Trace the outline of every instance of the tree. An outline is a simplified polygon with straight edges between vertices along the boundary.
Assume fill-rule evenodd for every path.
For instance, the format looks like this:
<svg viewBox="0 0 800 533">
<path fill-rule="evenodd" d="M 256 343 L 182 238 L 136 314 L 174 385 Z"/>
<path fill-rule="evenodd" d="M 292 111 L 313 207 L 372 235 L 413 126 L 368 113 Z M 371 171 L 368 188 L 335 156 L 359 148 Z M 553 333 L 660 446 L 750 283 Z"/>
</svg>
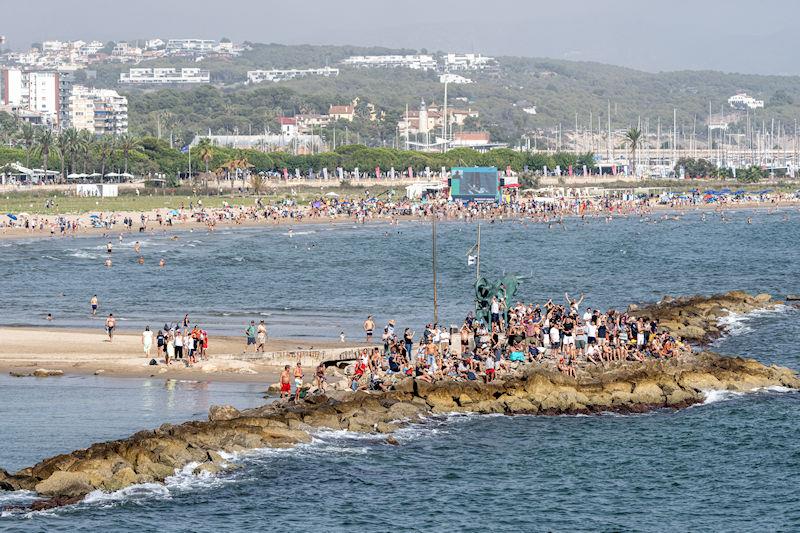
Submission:
<svg viewBox="0 0 800 533">
<path fill-rule="evenodd" d="M 637 162 L 636 158 L 638 149 L 641 145 L 643 140 L 643 135 L 642 130 L 638 128 L 631 128 L 625 133 L 623 143 L 630 149 L 630 161 L 633 175 L 636 176 L 636 168 Z"/>
<path fill-rule="evenodd" d="M 87 167 L 91 159 L 92 149 L 95 142 L 95 138 L 88 130 L 81 130 L 77 135 L 75 151 L 75 156 L 80 155 L 82 160 L 82 172 L 87 174 Z"/>
<path fill-rule="evenodd" d="M 118 149 L 123 152 L 124 162 L 124 172 L 128 173 L 128 164 L 130 153 L 140 148 L 141 146 L 138 139 L 128 134 L 123 134 L 118 138 L 117 145 Z"/>
<path fill-rule="evenodd" d="M 32 125 L 25 121 L 22 125 L 20 134 L 22 142 L 25 147 L 26 151 L 26 167 L 30 168 L 30 158 L 32 150 L 34 145 L 35 139 L 35 131 Z"/>
<path fill-rule="evenodd" d="M 78 134 L 74 128 L 69 128 L 61 133 L 57 138 L 56 143 L 61 165 L 61 175 L 62 181 L 66 179 L 67 161 L 70 160 L 70 168 L 72 165 L 75 150 L 77 146 Z"/>
<path fill-rule="evenodd" d="M 113 137 L 109 136 L 103 136 L 98 143 L 98 149 L 100 160 L 100 166 L 101 182 L 105 174 L 106 164 L 110 157 L 112 156 L 115 149 L 115 141 Z"/>
<path fill-rule="evenodd" d="M 203 139 L 200 143 L 198 147 L 198 157 L 203 161 L 205 165 L 204 184 L 204 188 L 208 189 L 207 188 L 207 182 L 209 171 L 209 162 L 214 158 L 213 148 L 208 139 Z"/>
<path fill-rule="evenodd" d="M 54 144 L 54 138 L 52 130 L 48 128 L 44 128 L 37 134 L 37 140 L 38 144 L 37 151 L 42 157 L 45 180 L 47 176 L 49 154 Z"/>
</svg>

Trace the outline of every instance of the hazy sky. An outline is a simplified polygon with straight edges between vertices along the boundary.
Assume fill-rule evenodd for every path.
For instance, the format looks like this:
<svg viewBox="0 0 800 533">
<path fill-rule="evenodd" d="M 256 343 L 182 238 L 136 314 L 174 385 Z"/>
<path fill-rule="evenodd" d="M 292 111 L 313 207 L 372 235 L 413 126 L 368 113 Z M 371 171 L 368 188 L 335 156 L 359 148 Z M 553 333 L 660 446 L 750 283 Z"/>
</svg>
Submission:
<svg viewBox="0 0 800 533">
<path fill-rule="evenodd" d="M 152 37 L 199 37 L 286 43 L 378 45 L 456 51 L 472 51 L 495 55 L 516 55 L 598 61 L 648 70 L 706 69 L 765 74 L 800 74 L 800 59 L 795 52 L 800 40 L 794 26 L 800 14 L 800 2 L 793 0 L 517 0 L 304 0 L 40 0 L 27 2 L 0 0 L 0 34 L 6 35 L 10 48 L 21 49 L 45 38 L 119 40 Z"/>
</svg>

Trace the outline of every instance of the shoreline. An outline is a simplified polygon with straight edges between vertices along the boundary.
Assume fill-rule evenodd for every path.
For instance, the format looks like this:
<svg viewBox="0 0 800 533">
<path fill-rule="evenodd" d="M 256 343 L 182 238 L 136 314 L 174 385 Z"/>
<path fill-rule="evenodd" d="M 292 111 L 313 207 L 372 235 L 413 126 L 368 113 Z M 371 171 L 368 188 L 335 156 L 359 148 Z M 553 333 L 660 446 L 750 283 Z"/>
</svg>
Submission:
<svg viewBox="0 0 800 533">
<path fill-rule="evenodd" d="M 264 383 L 265 389 L 277 382 L 282 367 L 273 364 L 237 358 L 245 344 L 243 338 L 225 336 L 211 337 L 208 361 L 200 361 L 193 367 L 186 368 L 177 363 L 166 366 L 153 348 L 151 357 L 160 361 L 156 366 L 147 365 L 149 359 L 143 354 L 139 333 L 116 333 L 112 344 L 103 333 L 75 328 L 35 327 L 24 326 L 19 327 L 0 327 L 0 372 L 26 374 L 42 369 L 60 371 L 65 375 L 101 375 L 105 377 L 183 379 L 202 381 L 210 380 L 249 383 Z M 360 344 L 335 342 L 328 340 L 269 339 L 265 347 L 266 354 L 297 351 L 354 348 Z"/>
<path fill-rule="evenodd" d="M 219 454 L 259 448 L 286 448 L 311 441 L 314 430 L 325 429 L 387 435 L 386 444 L 400 445 L 391 433 L 434 415 L 456 413 L 523 415 L 590 415 L 608 412 L 641 413 L 662 409 L 679 410 L 703 402 L 710 391 L 748 392 L 773 387 L 800 390 L 800 377 L 795 369 L 763 364 L 757 360 L 689 350 L 664 358 L 649 358 L 641 361 L 621 360 L 598 365 L 585 364 L 577 374 L 562 373 L 550 364 L 530 361 L 515 364 L 490 382 L 449 379 L 431 381 L 404 375 L 393 375 L 390 389 L 352 391 L 333 386 L 326 393 L 310 389 L 300 402 L 280 400 L 242 411 L 230 406 L 211 406 L 207 421 L 192 421 L 139 432 L 130 437 L 92 445 L 87 448 L 55 456 L 12 474 L 0 469 L 0 490 L 36 492 L 40 498 L 23 509 L 39 510 L 77 503 L 94 490 L 111 492 L 142 483 L 162 483 L 177 470 L 190 465 L 194 474 L 217 474 L 233 466 Z M 780 304 L 767 294 L 751 295 L 738 290 L 711 297 L 667 297 L 654 304 L 630 311 L 657 318 L 664 329 L 701 345 L 726 332 L 718 318 L 731 314 L 773 308 Z M 0 346 L 2 351 L 13 349 L 13 341 Z M 76 342 L 63 348 L 80 349 L 80 342 Z M 130 345 L 135 336 L 123 336 Z M 10 332 L 0 329 L 5 341 Z M 62 336 L 87 334 L 61 332 Z"/>
<path fill-rule="evenodd" d="M 113 211 L 109 213 L 119 217 L 137 218 L 141 215 L 151 217 L 149 228 L 141 234 L 137 231 L 119 228 L 103 228 L 83 227 L 76 233 L 68 233 L 61 235 L 57 231 L 52 234 L 47 230 L 31 230 L 14 227 L 0 227 L 0 241 L 13 241 L 50 238 L 55 239 L 126 235 L 130 236 L 143 235 L 153 235 L 157 233 L 185 233 L 199 231 L 211 233 L 223 230 L 234 230 L 238 228 L 274 228 L 311 225 L 350 226 L 357 225 L 388 224 L 394 221 L 423 223 L 430 220 L 430 216 L 413 215 L 369 216 L 362 221 L 345 215 L 339 216 L 313 217 L 305 216 L 298 220 L 291 217 L 286 218 L 233 221 L 217 221 L 212 232 L 207 223 L 193 220 L 179 220 L 171 226 L 155 224 L 153 220 L 159 210 L 141 212 L 137 211 Z M 775 202 L 746 202 L 726 204 L 678 205 L 674 206 L 658 204 L 644 207 L 645 212 L 634 210 L 622 213 L 605 211 L 589 213 L 587 217 L 603 217 L 626 218 L 658 213 L 687 213 L 704 211 L 709 213 L 731 211 L 751 210 L 758 211 L 783 210 L 795 208 L 800 209 L 800 199 Z M 472 223 L 488 221 L 503 223 L 513 221 L 531 221 L 535 223 L 543 223 L 526 214 L 520 216 L 507 213 L 495 217 L 483 216 L 468 219 L 460 217 L 439 217 L 440 222 L 461 222 Z M 62 215 L 38 215 L 52 225 L 59 216 L 75 219 L 88 216 L 84 214 L 64 214 Z M 562 213 L 563 219 L 579 219 L 581 215 L 573 213 Z"/>
</svg>

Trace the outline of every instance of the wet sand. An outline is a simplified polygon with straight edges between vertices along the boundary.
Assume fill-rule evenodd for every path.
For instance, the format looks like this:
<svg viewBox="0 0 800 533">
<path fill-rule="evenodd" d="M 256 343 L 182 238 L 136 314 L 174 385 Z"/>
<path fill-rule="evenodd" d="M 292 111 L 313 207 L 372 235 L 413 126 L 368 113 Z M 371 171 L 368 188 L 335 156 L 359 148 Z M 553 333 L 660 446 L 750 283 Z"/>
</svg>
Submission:
<svg viewBox="0 0 800 533">
<path fill-rule="evenodd" d="M 99 374 L 116 377 L 147 377 L 244 382 L 262 382 L 266 386 L 277 382 L 281 368 L 256 362 L 227 359 L 215 359 L 215 355 L 241 354 L 245 345 L 244 338 L 211 336 L 209 346 L 209 360 L 187 369 L 181 362 L 165 366 L 162 359 L 157 367 L 148 365 L 149 359 L 143 353 L 140 333 L 115 333 L 113 343 L 100 331 L 68 329 L 24 327 L 0 327 L 0 372 L 12 372 L 29 373 L 37 369 L 61 370 L 66 374 Z M 301 349 L 340 348 L 351 345 L 328 340 L 315 341 L 311 340 L 269 339 L 266 345 L 266 352 Z M 305 368 L 306 375 L 312 375 L 313 368 Z M 157 358 L 154 347 L 150 358 Z M 53 377 L 41 379 L 59 379 Z"/>
</svg>

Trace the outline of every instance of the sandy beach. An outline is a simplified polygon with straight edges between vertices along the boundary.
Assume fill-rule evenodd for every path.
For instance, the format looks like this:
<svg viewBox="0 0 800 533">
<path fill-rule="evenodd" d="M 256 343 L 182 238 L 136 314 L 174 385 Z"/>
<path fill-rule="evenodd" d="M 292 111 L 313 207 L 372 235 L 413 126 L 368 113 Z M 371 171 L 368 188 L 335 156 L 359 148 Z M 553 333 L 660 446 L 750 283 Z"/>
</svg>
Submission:
<svg viewBox="0 0 800 533">
<path fill-rule="evenodd" d="M 243 338 L 225 337 L 212 337 L 209 349 L 209 360 L 188 368 L 180 364 L 150 366 L 143 353 L 139 334 L 129 333 L 116 333 L 111 344 L 102 332 L 84 330 L 49 328 L 26 328 L 6 327 L 0 329 L 0 372 L 29 373 L 37 369 L 60 370 L 67 374 L 101 374 L 105 376 L 138 378 L 155 376 L 167 379 L 217 380 L 243 382 L 262 382 L 267 386 L 276 382 L 280 371 L 279 367 L 248 361 L 240 361 L 233 359 L 215 359 L 215 355 L 241 354 L 244 346 Z M 266 352 L 304 349 L 342 348 L 350 345 L 326 340 L 317 341 L 282 339 L 269 339 L 266 345 Z M 306 373 L 310 375 L 313 369 L 307 368 Z"/>
<path fill-rule="evenodd" d="M 71 237 L 128 234 L 133 235 L 142 235 L 135 230 L 129 230 L 120 224 L 112 228 L 96 228 L 88 226 L 88 214 L 75 214 L 53 215 L 34 215 L 33 220 L 46 224 L 44 229 L 26 229 L 22 227 L 0 227 L 0 240 L 57 237 Z M 215 220 L 215 230 L 255 227 L 286 227 L 323 224 L 346 227 L 362 223 L 355 218 L 341 214 L 333 216 L 306 216 L 300 219 L 289 217 L 272 218 Z M 663 205 L 659 204 L 649 205 L 643 208 L 644 212 L 661 213 L 704 212 L 747 210 L 768 210 L 800 207 L 800 199 L 784 199 L 773 201 L 745 201 L 732 203 L 712 204 Z M 194 219 L 189 211 L 173 219 L 173 225 L 160 225 L 154 222 L 157 215 L 165 216 L 167 208 L 150 211 L 116 211 L 102 212 L 107 216 L 113 216 L 118 223 L 127 217 L 137 221 L 144 214 L 149 220 L 145 234 L 164 233 L 183 231 L 209 231 L 208 224 Z M 369 216 L 364 219 L 364 224 L 398 222 L 422 222 L 430 218 L 417 214 L 415 215 L 381 215 Z M 61 235 L 57 227 L 60 216 L 69 221 L 80 221 L 81 225 L 77 231 Z M 485 220 L 496 219 L 509 220 L 529 218 L 511 213 L 505 213 L 501 216 L 481 218 Z M 615 212 L 610 216 L 639 216 L 635 210 L 621 214 Z M 579 215 L 572 213 L 562 213 L 565 218 L 578 217 Z M 605 216 L 609 214 L 605 211 L 600 211 L 595 216 Z M 445 220 L 460 220 L 454 217 Z M 138 222 L 133 226 L 138 229 Z"/>
</svg>

